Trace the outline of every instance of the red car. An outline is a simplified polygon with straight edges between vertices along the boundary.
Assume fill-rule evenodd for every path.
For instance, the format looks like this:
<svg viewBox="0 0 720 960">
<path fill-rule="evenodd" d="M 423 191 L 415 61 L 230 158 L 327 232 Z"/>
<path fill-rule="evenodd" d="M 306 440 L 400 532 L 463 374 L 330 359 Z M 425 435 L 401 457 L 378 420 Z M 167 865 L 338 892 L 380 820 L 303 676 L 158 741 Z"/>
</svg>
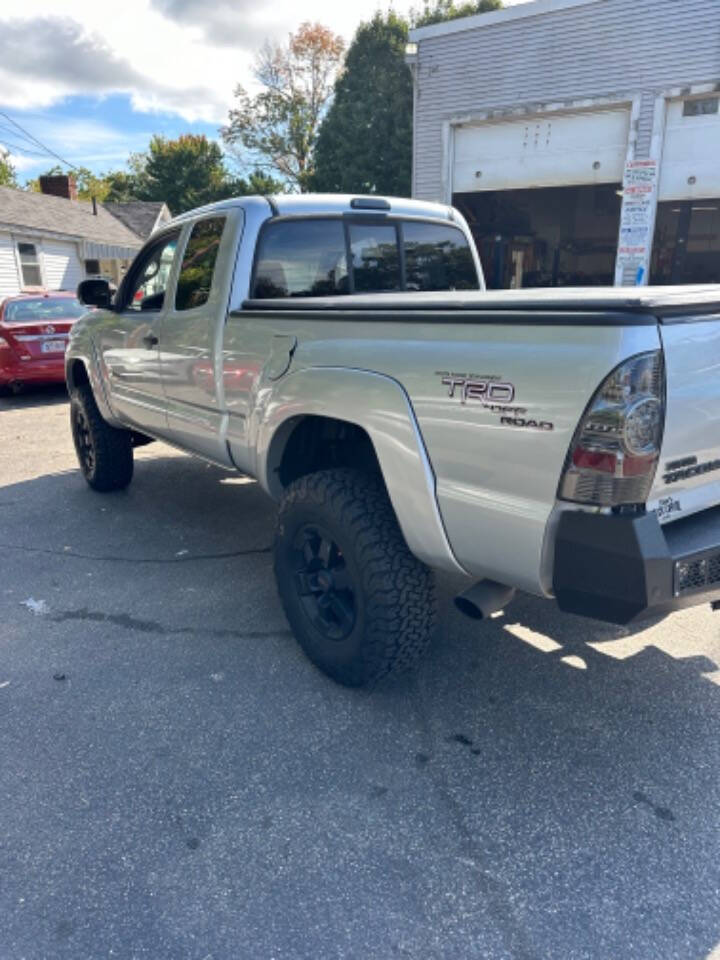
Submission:
<svg viewBox="0 0 720 960">
<path fill-rule="evenodd" d="M 80 303 L 73 292 L 49 292 L 34 294 L 24 294 L 8 298 L 0 306 L 0 387 L 19 389 L 23 384 L 32 383 L 62 382 L 65 378 L 64 365 L 64 356 L 70 329 L 76 319 L 88 312 L 88 308 Z"/>
</svg>

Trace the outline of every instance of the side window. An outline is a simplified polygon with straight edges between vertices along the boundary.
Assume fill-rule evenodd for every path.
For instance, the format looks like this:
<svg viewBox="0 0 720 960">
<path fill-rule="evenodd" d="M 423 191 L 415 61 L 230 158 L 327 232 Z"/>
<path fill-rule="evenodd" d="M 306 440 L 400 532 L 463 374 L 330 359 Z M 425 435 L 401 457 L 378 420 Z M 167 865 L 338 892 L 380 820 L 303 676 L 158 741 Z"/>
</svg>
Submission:
<svg viewBox="0 0 720 960">
<path fill-rule="evenodd" d="M 27 242 L 18 242 L 17 246 L 21 269 L 23 286 L 28 287 L 38 287 L 42 286 L 42 279 L 39 256 L 37 249 L 35 244 Z"/>
<path fill-rule="evenodd" d="M 400 262 L 396 227 L 391 224 L 351 224 L 349 230 L 355 293 L 393 291 L 401 289 Z"/>
<path fill-rule="evenodd" d="M 262 232 L 258 246 L 252 296 L 259 299 L 272 298 L 323 296 L 348 293 L 347 263 L 343 223 L 338 220 L 307 219 L 272 222 Z"/>
<path fill-rule="evenodd" d="M 182 311 L 201 306 L 206 303 L 210 295 L 214 270 L 225 223 L 225 217 L 213 217 L 201 220 L 194 224 L 186 246 L 178 280 L 175 301 L 175 310 Z"/>
<path fill-rule="evenodd" d="M 138 261 L 132 266 L 129 281 L 129 288 L 124 298 L 125 309 L 139 311 L 158 310 L 162 309 L 178 240 L 178 233 L 164 238 L 139 255 Z"/>
<path fill-rule="evenodd" d="M 478 275 L 468 242 L 462 231 L 454 227 L 436 223 L 420 222 L 403 222 L 403 234 L 406 270 L 406 290 L 411 291 L 466 290 L 479 288 Z"/>
</svg>

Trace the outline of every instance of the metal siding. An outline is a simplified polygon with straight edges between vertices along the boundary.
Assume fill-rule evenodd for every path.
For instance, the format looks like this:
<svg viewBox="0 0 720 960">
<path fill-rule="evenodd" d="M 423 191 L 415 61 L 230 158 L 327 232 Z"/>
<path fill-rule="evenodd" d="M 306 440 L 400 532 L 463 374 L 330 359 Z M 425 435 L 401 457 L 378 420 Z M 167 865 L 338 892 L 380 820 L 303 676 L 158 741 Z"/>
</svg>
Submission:
<svg viewBox="0 0 720 960">
<path fill-rule="evenodd" d="M 627 100 L 628 96 L 643 94 L 637 133 L 637 156 L 646 156 L 649 150 L 655 97 L 669 88 L 720 80 L 720 2 L 713 0 L 606 0 L 597 3 L 420 40 L 417 59 L 417 122 L 415 128 L 416 173 L 415 196 L 425 199 L 443 199 L 443 173 L 442 124 L 451 118 L 491 111 L 502 112 L 562 103 L 579 108 L 578 100 L 606 97 Z"/>
<path fill-rule="evenodd" d="M 7 233 L 0 233 L 0 300 L 8 296 L 14 296 L 19 292 L 20 288 L 13 238 Z"/>
<path fill-rule="evenodd" d="M 79 283 L 84 277 L 84 267 L 79 258 L 76 244 L 69 242 L 54 242 L 44 241 L 40 245 L 45 283 L 49 290 L 76 290 Z"/>
</svg>

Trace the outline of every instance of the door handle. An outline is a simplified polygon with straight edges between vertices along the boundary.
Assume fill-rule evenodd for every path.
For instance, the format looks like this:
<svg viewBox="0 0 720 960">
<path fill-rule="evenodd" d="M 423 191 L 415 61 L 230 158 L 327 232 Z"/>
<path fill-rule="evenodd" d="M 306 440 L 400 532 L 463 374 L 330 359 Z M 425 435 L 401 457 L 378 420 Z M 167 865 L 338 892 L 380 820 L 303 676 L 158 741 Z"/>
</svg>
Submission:
<svg viewBox="0 0 720 960">
<path fill-rule="evenodd" d="M 145 344 L 149 348 L 156 346 L 159 342 L 158 337 L 151 333 L 145 335 L 142 339 Z"/>
</svg>

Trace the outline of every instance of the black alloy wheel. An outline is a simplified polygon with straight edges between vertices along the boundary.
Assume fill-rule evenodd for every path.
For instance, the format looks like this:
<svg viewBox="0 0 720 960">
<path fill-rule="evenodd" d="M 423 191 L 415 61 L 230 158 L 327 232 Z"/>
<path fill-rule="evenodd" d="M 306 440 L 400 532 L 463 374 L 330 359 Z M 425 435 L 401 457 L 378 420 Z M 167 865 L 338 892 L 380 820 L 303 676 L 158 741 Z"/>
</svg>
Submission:
<svg viewBox="0 0 720 960">
<path fill-rule="evenodd" d="M 72 409 L 72 430 L 79 464 L 83 473 L 86 478 L 93 476 L 95 468 L 95 455 L 89 423 L 84 410 L 77 406 Z"/>
<path fill-rule="evenodd" d="M 294 583 L 301 606 L 313 625 L 330 640 L 341 641 L 351 634 L 356 622 L 356 592 L 341 549 L 329 533 L 320 526 L 308 524 L 298 530 L 293 543 L 296 569 Z"/>
</svg>

